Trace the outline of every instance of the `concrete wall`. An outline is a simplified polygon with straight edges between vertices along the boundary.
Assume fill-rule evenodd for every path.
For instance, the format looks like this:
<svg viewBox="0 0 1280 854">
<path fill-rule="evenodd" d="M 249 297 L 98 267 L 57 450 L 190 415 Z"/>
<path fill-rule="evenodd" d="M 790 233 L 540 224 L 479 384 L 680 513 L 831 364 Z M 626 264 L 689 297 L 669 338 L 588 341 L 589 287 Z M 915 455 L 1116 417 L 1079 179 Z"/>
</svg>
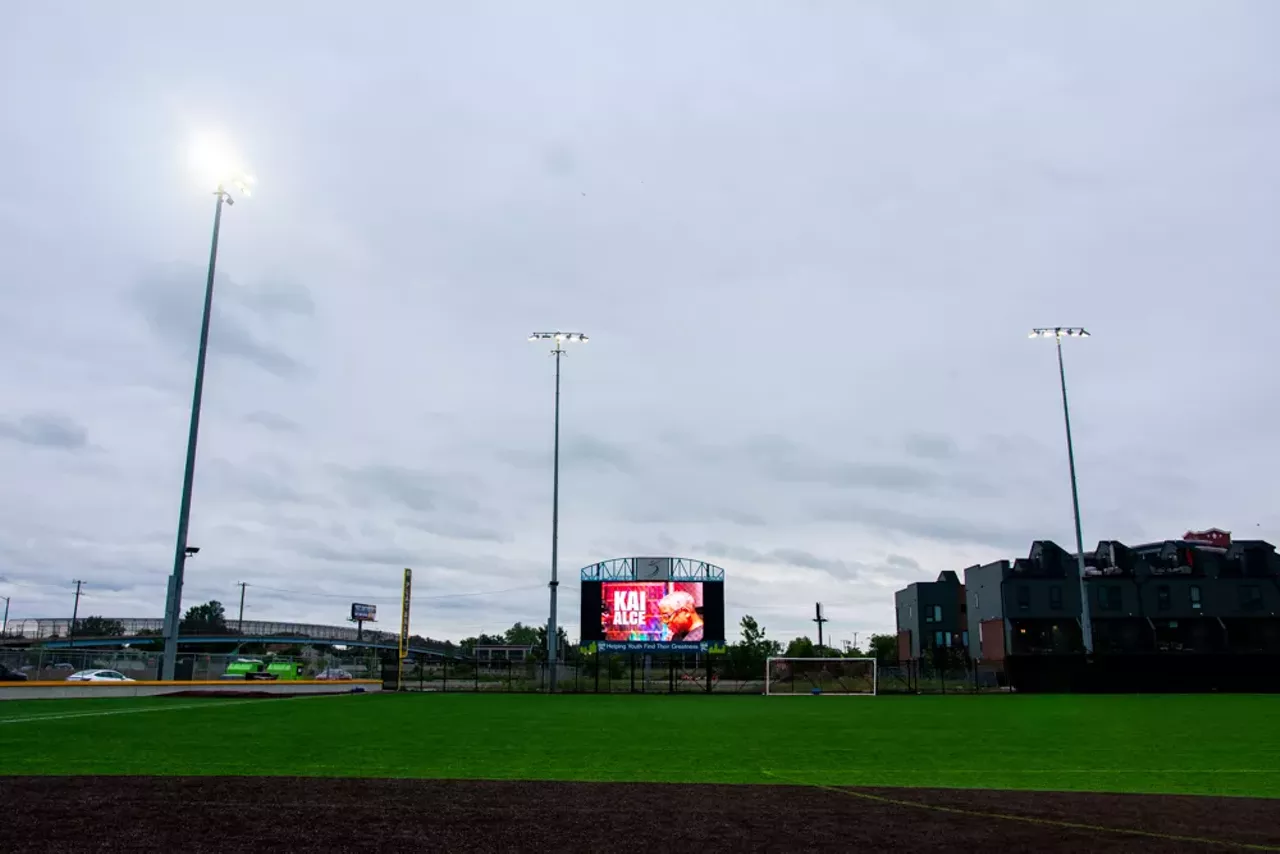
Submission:
<svg viewBox="0 0 1280 854">
<path fill-rule="evenodd" d="M 228 681 L 174 682 L 142 681 L 127 683 L 47 682 L 26 682 L 0 683 L 0 700 L 115 698 L 158 696 L 177 694 L 191 695 L 202 694 L 221 696 L 240 694 L 250 696 L 267 694 L 283 696 L 341 694 L 351 693 L 357 685 L 366 692 L 382 692 L 382 682 L 371 680 L 330 681 Z"/>
</svg>

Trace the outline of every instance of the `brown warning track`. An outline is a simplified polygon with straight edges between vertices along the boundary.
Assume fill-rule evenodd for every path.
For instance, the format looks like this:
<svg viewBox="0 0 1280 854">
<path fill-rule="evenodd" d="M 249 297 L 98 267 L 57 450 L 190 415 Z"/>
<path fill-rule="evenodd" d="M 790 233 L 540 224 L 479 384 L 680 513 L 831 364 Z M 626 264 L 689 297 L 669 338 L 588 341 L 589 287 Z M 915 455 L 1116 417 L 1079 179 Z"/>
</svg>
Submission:
<svg viewBox="0 0 1280 854">
<path fill-rule="evenodd" d="M 794 786 L 672 785 L 276 778 L 0 777 L 0 834 L 5 852 L 111 852 L 136 851 L 227 852 L 309 850 L 320 852 L 377 851 L 445 851 L 452 852 L 657 850 L 715 852 L 1040 850 L 1044 851 L 1185 851 L 1280 850 L 1280 801 L 1257 799 L 913 789 L 834 789 Z"/>
</svg>

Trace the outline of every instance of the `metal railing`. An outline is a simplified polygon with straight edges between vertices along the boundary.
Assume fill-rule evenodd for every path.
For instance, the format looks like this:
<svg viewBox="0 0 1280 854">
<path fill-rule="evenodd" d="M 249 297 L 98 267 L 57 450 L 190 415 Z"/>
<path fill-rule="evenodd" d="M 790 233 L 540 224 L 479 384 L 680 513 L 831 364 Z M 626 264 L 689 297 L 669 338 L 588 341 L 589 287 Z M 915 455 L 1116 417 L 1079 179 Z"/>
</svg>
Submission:
<svg viewBox="0 0 1280 854">
<path fill-rule="evenodd" d="M 27 677 L 28 681 L 62 681 L 77 671 L 99 669 L 113 670 L 135 680 L 150 680 L 158 678 L 162 653 L 117 649 L 91 650 L 57 650 L 31 648 L 0 650 L 0 664 Z M 219 680 L 226 671 L 229 664 L 238 660 L 251 659 L 268 663 L 283 662 L 303 665 L 303 678 L 310 678 L 327 669 L 344 669 L 355 678 L 380 678 L 380 661 L 375 653 L 364 655 L 264 656 L 245 656 L 230 654 L 180 654 L 179 671 L 183 680 Z"/>
<path fill-rule="evenodd" d="M 267 637 L 295 637 L 302 641 L 308 640 L 356 641 L 361 639 L 367 642 L 395 644 L 398 637 L 396 633 L 367 629 L 359 633 L 356 627 L 255 620 L 228 620 L 221 630 L 209 630 L 205 625 L 188 633 L 205 636 L 212 635 Z M 71 620 L 67 618 L 29 618 L 10 620 L 3 637 L 35 640 L 67 639 L 71 633 Z M 142 635 L 158 635 L 163 632 L 164 618 L 122 618 L 94 617 L 86 627 L 84 618 L 76 621 L 76 636 L 102 636 L 94 630 L 94 625 L 108 624 L 124 638 Z M 443 649 L 453 648 L 451 644 L 426 638 L 427 646 Z"/>
</svg>

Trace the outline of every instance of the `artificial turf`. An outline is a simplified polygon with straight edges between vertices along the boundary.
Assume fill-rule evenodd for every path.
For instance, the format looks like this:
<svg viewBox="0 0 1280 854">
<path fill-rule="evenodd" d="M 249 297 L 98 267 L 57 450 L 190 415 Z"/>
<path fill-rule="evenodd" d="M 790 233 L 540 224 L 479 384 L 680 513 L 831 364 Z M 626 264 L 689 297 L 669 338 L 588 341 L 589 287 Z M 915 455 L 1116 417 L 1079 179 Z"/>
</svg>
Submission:
<svg viewBox="0 0 1280 854">
<path fill-rule="evenodd" d="M 285 700 L 184 699 L 11 701 L 0 703 L 0 775 L 278 775 L 657 782 L 792 783 L 829 785 L 912 786 L 1280 796 L 1280 697 L 1248 695 L 1118 696 L 1079 695 L 852 697 L 778 697 L 463 695 L 374 694 Z"/>
</svg>

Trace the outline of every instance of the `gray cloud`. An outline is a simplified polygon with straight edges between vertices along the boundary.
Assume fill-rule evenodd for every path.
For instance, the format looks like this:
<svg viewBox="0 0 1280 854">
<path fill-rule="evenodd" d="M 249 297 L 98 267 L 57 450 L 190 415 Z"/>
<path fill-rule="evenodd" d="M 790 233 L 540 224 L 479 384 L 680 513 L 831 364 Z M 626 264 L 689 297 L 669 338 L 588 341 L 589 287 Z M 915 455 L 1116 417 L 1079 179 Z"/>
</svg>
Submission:
<svg viewBox="0 0 1280 854">
<path fill-rule="evenodd" d="M 150 274 L 141 280 L 129 297 L 154 335 L 172 349 L 193 358 L 198 345 L 205 276 L 193 267 L 173 267 Z M 234 296 L 243 290 L 230 284 L 219 289 L 226 277 L 220 273 L 217 280 L 209 336 L 209 351 L 221 356 L 238 358 L 276 376 L 288 378 L 298 376 L 303 370 L 302 364 L 263 335 L 256 333 L 240 312 Z"/>
<path fill-rule="evenodd" d="M 777 548 L 764 552 L 747 547 L 711 541 L 698 546 L 695 550 L 713 557 L 755 563 L 772 563 L 820 571 L 842 581 L 851 581 L 857 579 L 862 569 L 858 564 L 835 559 L 822 558 L 804 550 L 792 548 Z"/>
<path fill-rule="evenodd" d="M 852 523 L 869 530 L 882 532 L 888 535 L 903 535 L 948 543 L 966 544 L 986 546 L 1001 552 L 1023 548 L 1035 538 L 1034 530 L 1026 531 L 979 519 L 971 520 L 953 516 L 908 512 L 885 507 L 845 501 L 822 504 L 814 507 L 814 518 L 826 522 Z"/>
<path fill-rule="evenodd" d="M 442 510 L 465 513 L 475 513 L 481 507 L 470 495 L 475 487 L 470 478 L 436 473 L 387 464 L 374 464 L 355 468 L 338 467 L 336 471 L 340 486 L 349 501 L 365 507 L 381 503 L 397 504 L 418 512 L 431 512 Z"/>
<path fill-rule="evenodd" d="M 631 453 L 618 445 L 591 435 L 576 433 L 564 433 L 561 438 L 560 463 L 563 469 L 609 469 L 621 472 L 630 472 L 634 470 L 634 461 Z M 498 457 L 509 464 L 520 468 L 550 472 L 553 461 L 552 448 L 542 451 L 533 451 L 525 449 L 506 449 L 498 452 Z"/>
<path fill-rule="evenodd" d="M 309 317 L 315 313 L 315 305 L 310 291 L 299 284 L 285 281 L 273 281 L 254 287 L 237 286 L 235 296 L 240 304 L 255 312 L 268 317 L 286 315 Z"/>
<path fill-rule="evenodd" d="M 959 450 L 954 440 L 944 435 L 923 433 L 912 433 L 905 438 L 904 445 L 908 453 L 912 456 L 931 460 L 945 460 L 952 459 L 958 454 Z"/>
<path fill-rule="evenodd" d="M 412 518 L 401 519 L 398 524 L 448 539 L 467 540 L 482 542 L 503 543 L 512 541 L 511 534 L 498 528 L 464 523 L 446 519 L 437 518 L 433 517 L 420 519 Z"/>
<path fill-rule="evenodd" d="M 277 413 L 261 410 L 245 414 L 244 421 L 262 427 L 270 431 L 282 433 L 298 433 L 302 427 L 295 421 Z"/>
<path fill-rule="evenodd" d="M 890 554 L 886 559 L 886 564 L 897 569 L 916 571 L 920 570 L 920 564 L 915 560 L 906 556 L 895 554 Z"/>
<path fill-rule="evenodd" d="M 86 447 L 88 440 L 87 430 L 79 423 L 64 415 L 44 413 L 26 415 L 13 419 L 0 420 L 0 436 L 19 443 L 33 446 L 71 450 L 78 450 Z"/>
</svg>

